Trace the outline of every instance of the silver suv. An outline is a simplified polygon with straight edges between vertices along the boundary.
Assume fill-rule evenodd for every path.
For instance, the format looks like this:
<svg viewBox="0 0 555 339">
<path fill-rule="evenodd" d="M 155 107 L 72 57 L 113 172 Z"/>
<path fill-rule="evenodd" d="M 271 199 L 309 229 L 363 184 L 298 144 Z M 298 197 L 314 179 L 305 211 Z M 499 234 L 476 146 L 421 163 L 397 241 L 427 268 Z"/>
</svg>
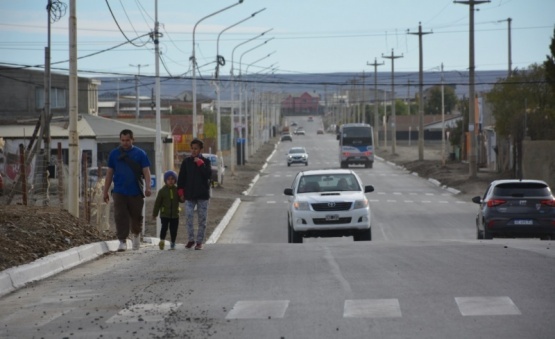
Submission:
<svg viewBox="0 0 555 339">
<path fill-rule="evenodd" d="M 307 165 L 308 167 L 308 153 L 304 147 L 294 147 L 290 148 L 287 154 L 287 165 L 289 166 L 294 163 L 304 163 L 306 167 Z"/>
<path fill-rule="evenodd" d="M 370 185 L 364 186 L 356 173 L 351 170 L 341 169 L 332 169 L 330 170 L 311 170 L 298 173 L 290 188 L 284 189 L 284 194 L 289 196 L 288 219 L 288 231 L 289 243 L 302 243 L 304 237 L 334 237 L 353 236 L 355 241 L 371 241 L 371 212 L 369 202 L 365 194 L 374 191 L 374 187 Z"/>
</svg>

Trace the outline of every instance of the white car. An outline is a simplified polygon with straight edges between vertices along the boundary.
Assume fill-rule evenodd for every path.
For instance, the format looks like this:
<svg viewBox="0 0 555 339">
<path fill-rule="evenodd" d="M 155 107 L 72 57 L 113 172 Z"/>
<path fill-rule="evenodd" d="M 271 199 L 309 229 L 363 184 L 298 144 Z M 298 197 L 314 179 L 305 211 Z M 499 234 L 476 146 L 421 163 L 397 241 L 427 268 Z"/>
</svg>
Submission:
<svg viewBox="0 0 555 339">
<path fill-rule="evenodd" d="M 307 165 L 308 167 L 308 153 L 304 147 L 294 147 L 290 148 L 287 154 L 287 165 L 289 166 L 294 163 L 304 163 L 306 167 Z"/>
<path fill-rule="evenodd" d="M 371 241 L 371 211 L 369 202 L 365 194 L 374 191 L 374 187 L 370 185 L 364 185 L 359 177 L 354 171 L 346 169 L 331 169 L 329 170 L 312 170 L 299 172 L 295 178 L 290 188 L 284 189 L 284 194 L 289 196 L 288 219 L 288 227 L 289 243 L 302 243 L 304 237 L 334 237 L 353 236 L 355 241 Z"/>
</svg>

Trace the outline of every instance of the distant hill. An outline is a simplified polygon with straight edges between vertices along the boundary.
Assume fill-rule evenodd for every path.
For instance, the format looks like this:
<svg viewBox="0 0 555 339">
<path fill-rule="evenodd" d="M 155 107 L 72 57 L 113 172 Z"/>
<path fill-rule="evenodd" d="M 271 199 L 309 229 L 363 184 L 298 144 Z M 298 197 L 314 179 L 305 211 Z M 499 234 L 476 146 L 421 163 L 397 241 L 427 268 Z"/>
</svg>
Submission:
<svg viewBox="0 0 555 339">
<path fill-rule="evenodd" d="M 294 93 L 311 92 L 323 95 L 348 89 L 354 86 L 373 88 L 374 84 L 373 72 L 363 74 L 359 73 L 290 74 L 258 75 L 251 75 L 243 76 L 242 79 L 235 78 L 233 82 L 236 94 L 238 93 L 240 84 L 255 85 L 256 91 L 270 91 L 287 94 Z M 101 83 L 99 90 L 99 97 L 101 101 L 114 100 L 119 87 L 120 95 L 135 95 L 135 77 L 122 78 L 100 77 Z M 413 97 L 418 90 L 419 76 L 418 72 L 395 72 L 395 93 L 397 98 Z M 173 98 L 186 91 L 192 91 L 192 78 L 167 78 L 161 77 L 160 84 L 161 98 Z M 487 91 L 499 80 L 506 77 L 507 71 L 477 71 L 475 75 L 476 93 Z M 449 71 L 444 73 L 444 84 L 456 85 L 456 93 L 459 97 L 468 96 L 469 86 L 468 72 Z M 198 76 L 196 80 L 198 97 L 216 98 L 215 87 L 211 84 L 212 80 Z M 150 96 L 154 89 L 156 78 L 141 76 L 139 88 L 140 96 Z M 441 85 L 441 74 L 438 70 L 433 72 L 425 72 L 423 76 L 424 89 L 434 85 Z M 391 72 L 377 72 L 378 89 L 387 91 L 391 91 Z M 229 100 L 231 91 L 232 82 L 229 76 L 221 76 L 221 100 Z"/>
</svg>

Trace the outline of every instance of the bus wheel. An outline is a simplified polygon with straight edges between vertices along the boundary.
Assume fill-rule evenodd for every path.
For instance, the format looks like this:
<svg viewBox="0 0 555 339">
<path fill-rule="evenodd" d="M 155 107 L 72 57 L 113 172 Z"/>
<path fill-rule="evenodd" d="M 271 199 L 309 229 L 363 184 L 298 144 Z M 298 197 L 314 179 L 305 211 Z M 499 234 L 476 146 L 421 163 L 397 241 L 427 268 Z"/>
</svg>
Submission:
<svg viewBox="0 0 555 339">
<path fill-rule="evenodd" d="M 368 162 L 365 163 L 365 168 L 373 168 L 373 162 L 368 161 Z"/>
<path fill-rule="evenodd" d="M 346 162 L 342 161 L 341 164 L 341 168 L 347 168 L 348 166 Z"/>
</svg>

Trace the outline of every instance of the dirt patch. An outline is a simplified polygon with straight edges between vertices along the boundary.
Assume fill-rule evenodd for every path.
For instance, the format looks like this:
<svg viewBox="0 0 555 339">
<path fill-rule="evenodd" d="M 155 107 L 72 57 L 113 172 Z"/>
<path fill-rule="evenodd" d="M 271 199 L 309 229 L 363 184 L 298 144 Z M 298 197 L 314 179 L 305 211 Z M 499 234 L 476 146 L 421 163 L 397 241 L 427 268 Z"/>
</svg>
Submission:
<svg viewBox="0 0 555 339">
<path fill-rule="evenodd" d="M 42 257 L 85 244 L 116 239 L 113 215 L 113 210 L 109 219 L 110 226 L 107 231 L 99 231 L 96 226 L 89 223 L 83 218 L 76 218 L 68 212 L 57 207 L 27 206 L 15 205 L 0 205 L 0 271 L 31 262 Z M 226 177 L 222 186 L 213 188 L 208 214 L 206 238 L 207 240 L 236 199 L 241 197 L 243 192 L 247 190 L 251 182 L 261 169 L 269 155 L 274 151 L 277 139 L 263 145 L 259 149 L 244 166 L 236 166 L 234 176 L 230 168 L 226 169 Z M 151 218 L 154 196 L 146 199 L 145 237 L 159 237 L 156 233 L 156 222 Z M 182 215 L 180 219 L 177 241 L 179 243 L 187 242 L 187 237 L 185 229 L 185 219 Z M 165 240 L 170 240 L 168 235 Z"/>
<path fill-rule="evenodd" d="M 12 205 L 1 205 L 0 210 L 0 270 L 28 263 L 45 256 L 85 244 L 116 239 L 112 215 L 109 220 L 110 226 L 109 230 L 99 231 L 92 225 L 82 218 L 76 218 L 66 211 L 56 207 L 47 207 Z M 469 178 L 468 164 L 448 161 L 444 167 L 442 164 L 441 149 L 438 145 L 425 146 L 424 160 L 418 160 L 418 148 L 414 146 L 397 146 L 393 155 L 390 148 L 378 148 L 376 154 L 385 160 L 393 162 L 422 177 L 436 179 L 443 185 L 460 190 L 463 199 L 470 199 L 471 196 L 482 195 L 491 180 L 508 177 L 508 175 L 480 169 L 476 178 Z M 242 197 L 252 181 L 262 168 L 270 154 L 274 151 L 277 138 L 260 147 L 244 166 L 236 166 L 234 176 L 228 167 L 223 186 L 213 189 L 208 215 L 206 240 L 211 235 L 235 200 Z M 154 197 L 146 200 L 145 236 L 156 237 L 156 222 L 150 218 Z M 181 216 L 179 226 L 177 243 L 186 243 L 185 218 Z"/>
</svg>

